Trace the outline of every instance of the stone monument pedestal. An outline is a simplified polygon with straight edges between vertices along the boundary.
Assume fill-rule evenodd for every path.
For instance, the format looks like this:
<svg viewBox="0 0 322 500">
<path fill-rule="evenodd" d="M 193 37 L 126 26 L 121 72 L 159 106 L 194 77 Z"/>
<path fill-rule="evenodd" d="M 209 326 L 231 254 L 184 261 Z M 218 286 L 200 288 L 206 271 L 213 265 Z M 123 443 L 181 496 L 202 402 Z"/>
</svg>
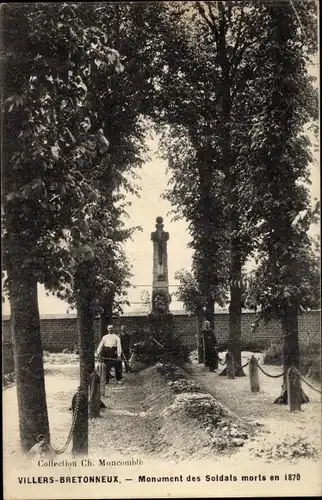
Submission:
<svg viewBox="0 0 322 500">
<path fill-rule="evenodd" d="M 174 319 L 172 313 L 150 313 L 148 316 L 148 321 L 149 325 L 150 335 L 151 342 L 153 346 L 154 358 L 157 359 L 162 359 L 164 355 L 165 359 L 167 359 L 171 357 L 173 345 L 174 331 Z"/>
</svg>

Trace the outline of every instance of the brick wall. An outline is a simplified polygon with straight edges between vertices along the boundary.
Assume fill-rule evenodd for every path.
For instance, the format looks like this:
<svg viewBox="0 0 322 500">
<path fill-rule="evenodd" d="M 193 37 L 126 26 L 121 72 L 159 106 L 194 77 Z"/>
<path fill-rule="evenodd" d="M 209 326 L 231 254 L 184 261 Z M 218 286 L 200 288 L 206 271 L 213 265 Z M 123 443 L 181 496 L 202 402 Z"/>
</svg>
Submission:
<svg viewBox="0 0 322 500">
<path fill-rule="evenodd" d="M 41 329 L 43 349 L 52 352 L 60 352 L 67 348 L 71 348 L 77 344 L 77 319 L 73 316 L 64 316 L 66 317 L 41 318 Z M 256 345 L 265 346 L 281 341 L 281 328 L 278 321 L 272 321 L 266 324 L 261 322 L 256 332 L 251 333 L 251 325 L 254 320 L 254 313 L 247 312 L 242 314 L 242 341 Z M 320 317 L 320 311 L 311 311 L 299 315 L 299 333 L 300 343 L 321 342 Z M 175 333 L 193 350 L 197 345 L 197 323 L 196 318 L 186 315 L 177 315 L 174 317 Z M 137 334 L 148 326 L 148 316 L 122 316 L 112 321 L 117 330 L 122 323 L 132 334 Z M 2 321 L 3 355 L 3 362 L 7 367 L 12 367 L 12 354 L 10 324 L 9 318 Z M 226 343 L 228 339 L 228 313 L 217 313 L 215 317 L 215 331 L 220 344 Z M 95 323 L 95 343 L 98 344 L 100 337 L 100 328 L 99 319 Z"/>
</svg>

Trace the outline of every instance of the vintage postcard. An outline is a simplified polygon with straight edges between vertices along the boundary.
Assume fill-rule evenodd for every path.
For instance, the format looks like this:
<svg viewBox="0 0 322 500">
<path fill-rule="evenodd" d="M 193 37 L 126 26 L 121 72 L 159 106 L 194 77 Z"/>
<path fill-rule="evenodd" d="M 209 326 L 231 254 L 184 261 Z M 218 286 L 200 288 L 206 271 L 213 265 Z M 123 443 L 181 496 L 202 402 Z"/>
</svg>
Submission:
<svg viewBox="0 0 322 500">
<path fill-rule="evenodd" d="M 1 4 L 2 311 L 3 453 L 4 496 L 6 500 L 51 500 L 140 498 L 293 497 L 321 495 L 321 403 L 319 103 L 318 1 L 306 0 L 190 1 L 184 2 L 66 2 Z"/>
</svg>

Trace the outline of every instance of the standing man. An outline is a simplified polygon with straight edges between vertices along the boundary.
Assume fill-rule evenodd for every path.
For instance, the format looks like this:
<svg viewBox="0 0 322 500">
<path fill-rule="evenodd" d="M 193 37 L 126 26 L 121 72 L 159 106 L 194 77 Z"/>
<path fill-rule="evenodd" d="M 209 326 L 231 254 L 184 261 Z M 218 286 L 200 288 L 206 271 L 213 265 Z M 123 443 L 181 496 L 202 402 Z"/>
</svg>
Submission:
<svg viewBox="0 0 322 500">
<path fill-rule="evenodd" d="M 203 330 L 202 331 L 204 350 L 204 363 L 206 367 L 208 367 L 211 372 L 215 371 L 218 367 L 217 341 L 214 330 L 210 328 L 210 321 L 205 321 Z"/>
<path fill-rule="evenodd" d="M 99 345 L 96 353 L 97 357 L 102 357 L 105 364 L 106 368 L 106 378 L 107 384 L 110 378 L 109 376 L 111 368 L 115 368 L 115 376 L 117 383 L 122 383 L 122 369 L 121 362 L 122 348 L 120 339 L 118 335 L 114 334 L 112 325 L 108 325 L 107 330 L 107 334 L 103 336 Z"/>
<path fill-rule="evenodd" d="M 120 339 L 121 339 L 122 352 L 124 356 L 124 358 L 125 372 L 129 372 L 129 368 L 130 350 L 131 337 L 126 328 L 123 324 L 121 327 Z"/>
</svg>

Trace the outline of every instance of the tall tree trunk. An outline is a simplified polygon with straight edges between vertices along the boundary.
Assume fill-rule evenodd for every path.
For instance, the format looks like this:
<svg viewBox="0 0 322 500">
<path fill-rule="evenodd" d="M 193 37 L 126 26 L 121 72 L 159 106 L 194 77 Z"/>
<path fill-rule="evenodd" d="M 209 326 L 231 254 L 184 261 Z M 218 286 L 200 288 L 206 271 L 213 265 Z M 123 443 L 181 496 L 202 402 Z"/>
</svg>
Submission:
<svg viewBox="0 0 322 500">
<path fill-rule="evenodd" d="M 91 275 L 92 266 L 90 262 L 83 262 L 80 266 L 77 272 L 77 285 L 78 290 L 77 297 L 78 334 L 80 367 L 80 385 L 84 393 L 87 395 L 88 391 L 89 377 L 94 372 L 95 366 L 95 345 L 94 322 L 94 315 L 92 306 Z"/>
<path fill-rule="evenodd" d="M 288 369 L 292 366 L 299 368 L 299 360 L 300 356 L 298 330 L 298 319 L 296 307 L 290 306 L 283 319 L 281 320 L 283 336 L 283 374 L 284 372 L 282 390 L 280 396 L 273 402 L 280 404 L 288 404 L 287 383 L 287 378 L 286 374 Z M 302 401 L 300 402 L 305 403 L 309 402 L 309 399 L 301 388 Z"/>
<path fill-rule="evenodd" d="M 86 299 L 80 297 L 77 304 L 79 320 L 79 348 L 80 370 L 80 385 L 84 393 L 88 394 L 89 377 L 93 373 L 95 366 L 95 348 L 94 325 L 94 319 L 91 307 Z"/>
<path fill-rule="evenodd" d="M 23 452 L 27 452 L 37 442 L 37 438 L 41 433 L 50 438 L 45 386 L 39 312 L 38 304 L 37 281 L 32 272 L 20 266 L 8 271 L 10 287 L 11 323 L 15 365 L 19 420 L 20 440 Z"/>
<path fill-rule="evenodd" d="M 203 363 L 204 361 L 204 350 L 202 332 L 203 316 L 202 311 L 200 311 L 197 316 L 197 338 L 198 358 L 198 363 Z"/>
<path fill-rule="evenodd" d="M 101 336 L 102 338 L 107 332 L 107 326 L 112 323 L 113 317 L 113 311 L 114 293 L 110 293 L 112 294 L 108 294 L 104 303 L 103 306 L 104 311 L 101 314 L 100 328 Z"/>
<path fill-rule="evenodd" d="M 213 298 L 211 297 L 209 297 L 206 302 L 205 310 L 204 315 L 205 319 L 210 322 L 210 326 L 213 330 L 214 328 L 214 308 L 215 302 Z"/>
<path fill-rule="evenodd" d="M 218 41 L 217 45 L 218 49 L 218 54 L 222 71 L 222 80 L 221 84 L 223 127 L 223 158 L 224 160 L 223 169 L 226 175 L 227 194 L 229 210 L 230 240 L 230 289 L 229 324 L 229 349 L 238 365 L 235 366 L 235 376 L 245 376 L 242 368 L 240 368 L 241 362 L 241 350 L 240 346 L 241 332 L 241 272 L 242 266 L 241 262 L 240 243 L 239 239 L 237 235 L 239 229 L 238 200 L 236 188 L 237 184 L 236 173 L 233 168 L 231 128 L 232 99 L 231 90 L 232 84 L 230 74 L 230 65 L 227 52 L 226 39 L 228 28 L 224 2 L 218 2 L 219 18 Z"/>
<path fill-rule="evenodd" d="M 241 365 L 241 301 L 242 297 L 241 278 L 242 280 L 241 271 L 241 262 L 238 248 L 233 239 L 231 247 L 231 280 L 230 291 L 229 320 L 229 343 L 228 347 L 234 359 L 235 365 L 234 369 L 235 371 L 235 376 L 246 376 Z"/>
</svg>

